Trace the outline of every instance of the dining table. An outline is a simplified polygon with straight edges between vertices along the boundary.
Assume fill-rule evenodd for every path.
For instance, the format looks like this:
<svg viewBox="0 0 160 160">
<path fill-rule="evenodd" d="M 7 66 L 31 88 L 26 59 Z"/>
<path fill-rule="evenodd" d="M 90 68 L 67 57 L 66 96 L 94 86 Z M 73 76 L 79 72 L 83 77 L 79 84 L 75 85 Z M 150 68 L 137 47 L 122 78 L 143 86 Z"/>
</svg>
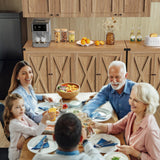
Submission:
<svg viewBox="0 0 160 160">
<path fill-rule="evenodd" d="M 32 152 L 28 149 L 27 144 L 33 137 L 30 137 L 26 139 L 23 145 L 20 156 L 20 160 L 30 160 L 34 157 L 35 153 Z M 76 97 L 70 100 L 67 100 L 63 99 L 63 103 L 69 103 L 71 101 L 75 100 L 86 102 L 91 98 L 89 97 L 93 97 L 96 93 L 97 92 L 80 92 Z M 118 119 L 118 118 L 110 103 L 108 102 L 106 103 L 100 107 L 105 108 L 110 111 L 112 115 L 111 118 L 104 122 L 101 123 L 113 123 L 119 120 Z M 59 102 L 62 98 L 57 94 L 59 93 L 51 93 L 47 94 L 42 94 L 53 98 L 54 102 Z M 125 134 L 122 133 L 114 135 L 116 137 L 120 140 L 120 144 L 123 145 L 125 144 L 124 135 Z M 80 144 L 79 151 L 82 152 L 83 152 L 83 148 Z M 53 154 L 53 153 L 54 152 L 50 153 Z M 129 156 L 128 158 L 130 159 Z"/>
</svg>

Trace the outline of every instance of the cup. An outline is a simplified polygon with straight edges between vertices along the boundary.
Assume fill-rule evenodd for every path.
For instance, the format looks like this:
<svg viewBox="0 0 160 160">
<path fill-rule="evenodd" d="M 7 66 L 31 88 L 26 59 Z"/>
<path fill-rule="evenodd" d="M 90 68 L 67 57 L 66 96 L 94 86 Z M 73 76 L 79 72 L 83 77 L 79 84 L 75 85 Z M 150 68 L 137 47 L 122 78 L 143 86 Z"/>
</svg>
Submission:
<svg viewBox="0 0 160 160">
<path fill-rule="evenodd" d="M 56 119 L 56 108 L 52 107 L 54 108 L 49 108 L 48 112 L 50 116 L 50 121 L 55 121 Z"/>
</svg>

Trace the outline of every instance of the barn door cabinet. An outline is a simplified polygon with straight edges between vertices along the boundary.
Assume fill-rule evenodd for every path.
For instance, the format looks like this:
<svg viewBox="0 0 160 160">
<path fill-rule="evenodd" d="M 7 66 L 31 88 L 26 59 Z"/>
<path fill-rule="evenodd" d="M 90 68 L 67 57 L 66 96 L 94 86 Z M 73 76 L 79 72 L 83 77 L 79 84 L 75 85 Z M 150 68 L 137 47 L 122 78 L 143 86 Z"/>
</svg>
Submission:
<svg viewBox="0 0 160 160">
<path fill-rule="evenodd" d="M 152 84 L 158 91 L 160 94 L 160 49 L 152 47 L 147 47 L 143 45 L 143 42 L 139 43 L 134 43 L 127 41 L 127 48 L 130 48 L 130 50 L 128 53 L 128 67 L 129 79 L 130 79 L 137 82 L 146 82 Z"/>
<path fill-rule="evenodd" d="M 83 15 L 87 16 L 87 3 L 89 3 L 85 0 L 22 0 L 22 4 L 23 16 L 26 17 L 38 17 L 42 18 L 49 17 L 68 17 L 85 16 Z"/>
<path fill-rule="evenodd" d="M 50 46 L 46 48 L 32 48 L 32 42 L 28 41 L 24 47 L 24 60 L 28 61 L 33 68 L 35 85 L 34 88 L 37 93 L 51 93 L 56 92 L 56 87 L 59 83 L 68 82 L 75 82 L 81 85 L 81 92 L 92 92 L 99 91 L 102 86 L 108 83 L 108 67 L 110 63 L 114 60 L 121 60 L 125 62 L 125 53 L 124 51 L 125 45 L 123 41 L 116 42 L 116 45 L 105 45 L 101 47 L 92 46 L 88 47 L 82 47 L 75 44 L 70 45 L 69 43 L 65 44 L 61 43 L 55 43 L 51 42 Z"/>
</svg>

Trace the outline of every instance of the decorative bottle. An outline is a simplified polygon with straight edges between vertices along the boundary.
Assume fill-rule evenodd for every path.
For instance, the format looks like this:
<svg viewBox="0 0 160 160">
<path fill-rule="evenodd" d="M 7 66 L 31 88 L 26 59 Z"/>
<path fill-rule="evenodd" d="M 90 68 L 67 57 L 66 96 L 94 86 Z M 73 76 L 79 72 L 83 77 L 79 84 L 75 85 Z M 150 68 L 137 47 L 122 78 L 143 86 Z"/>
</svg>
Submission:
<svg viewBox="0 0 160 160">
<path fill-rule="evenodd" d="M 130 42 L 135 42 L 135 37 L 134 30 L 131 30 L 130 37 Z"/>
<path fill-rule="evenodd" d="M 141 32 L 139 29 L 136 36 L 137 42 L 141 42 L 142 41 L 142 37 Z"/>
</svg>

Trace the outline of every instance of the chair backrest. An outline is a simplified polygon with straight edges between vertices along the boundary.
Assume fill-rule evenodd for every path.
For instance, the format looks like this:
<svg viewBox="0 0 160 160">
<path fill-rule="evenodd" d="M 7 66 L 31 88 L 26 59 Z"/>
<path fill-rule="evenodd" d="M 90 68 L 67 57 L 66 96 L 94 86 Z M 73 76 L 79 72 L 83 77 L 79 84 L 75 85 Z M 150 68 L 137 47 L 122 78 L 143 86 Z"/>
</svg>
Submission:
<svg viewBox="0 0 160 160">
<path fill-rule="evenodd" d="M 1 103 L 0 104 L 0 119 L 3 129 L 4 127 L 3 114 L 5 106 Z"/>
<path fill-rule="evenodd" d="M 4 127 L 4 123 L 3 116 L 4 108 L 5 108 L 4 104 L 0 103 L 0 119 L 3 129 Z M 5 136 L 7 137 L 6 138 L 10 141 L 10 137 Z"/>
</svg>

